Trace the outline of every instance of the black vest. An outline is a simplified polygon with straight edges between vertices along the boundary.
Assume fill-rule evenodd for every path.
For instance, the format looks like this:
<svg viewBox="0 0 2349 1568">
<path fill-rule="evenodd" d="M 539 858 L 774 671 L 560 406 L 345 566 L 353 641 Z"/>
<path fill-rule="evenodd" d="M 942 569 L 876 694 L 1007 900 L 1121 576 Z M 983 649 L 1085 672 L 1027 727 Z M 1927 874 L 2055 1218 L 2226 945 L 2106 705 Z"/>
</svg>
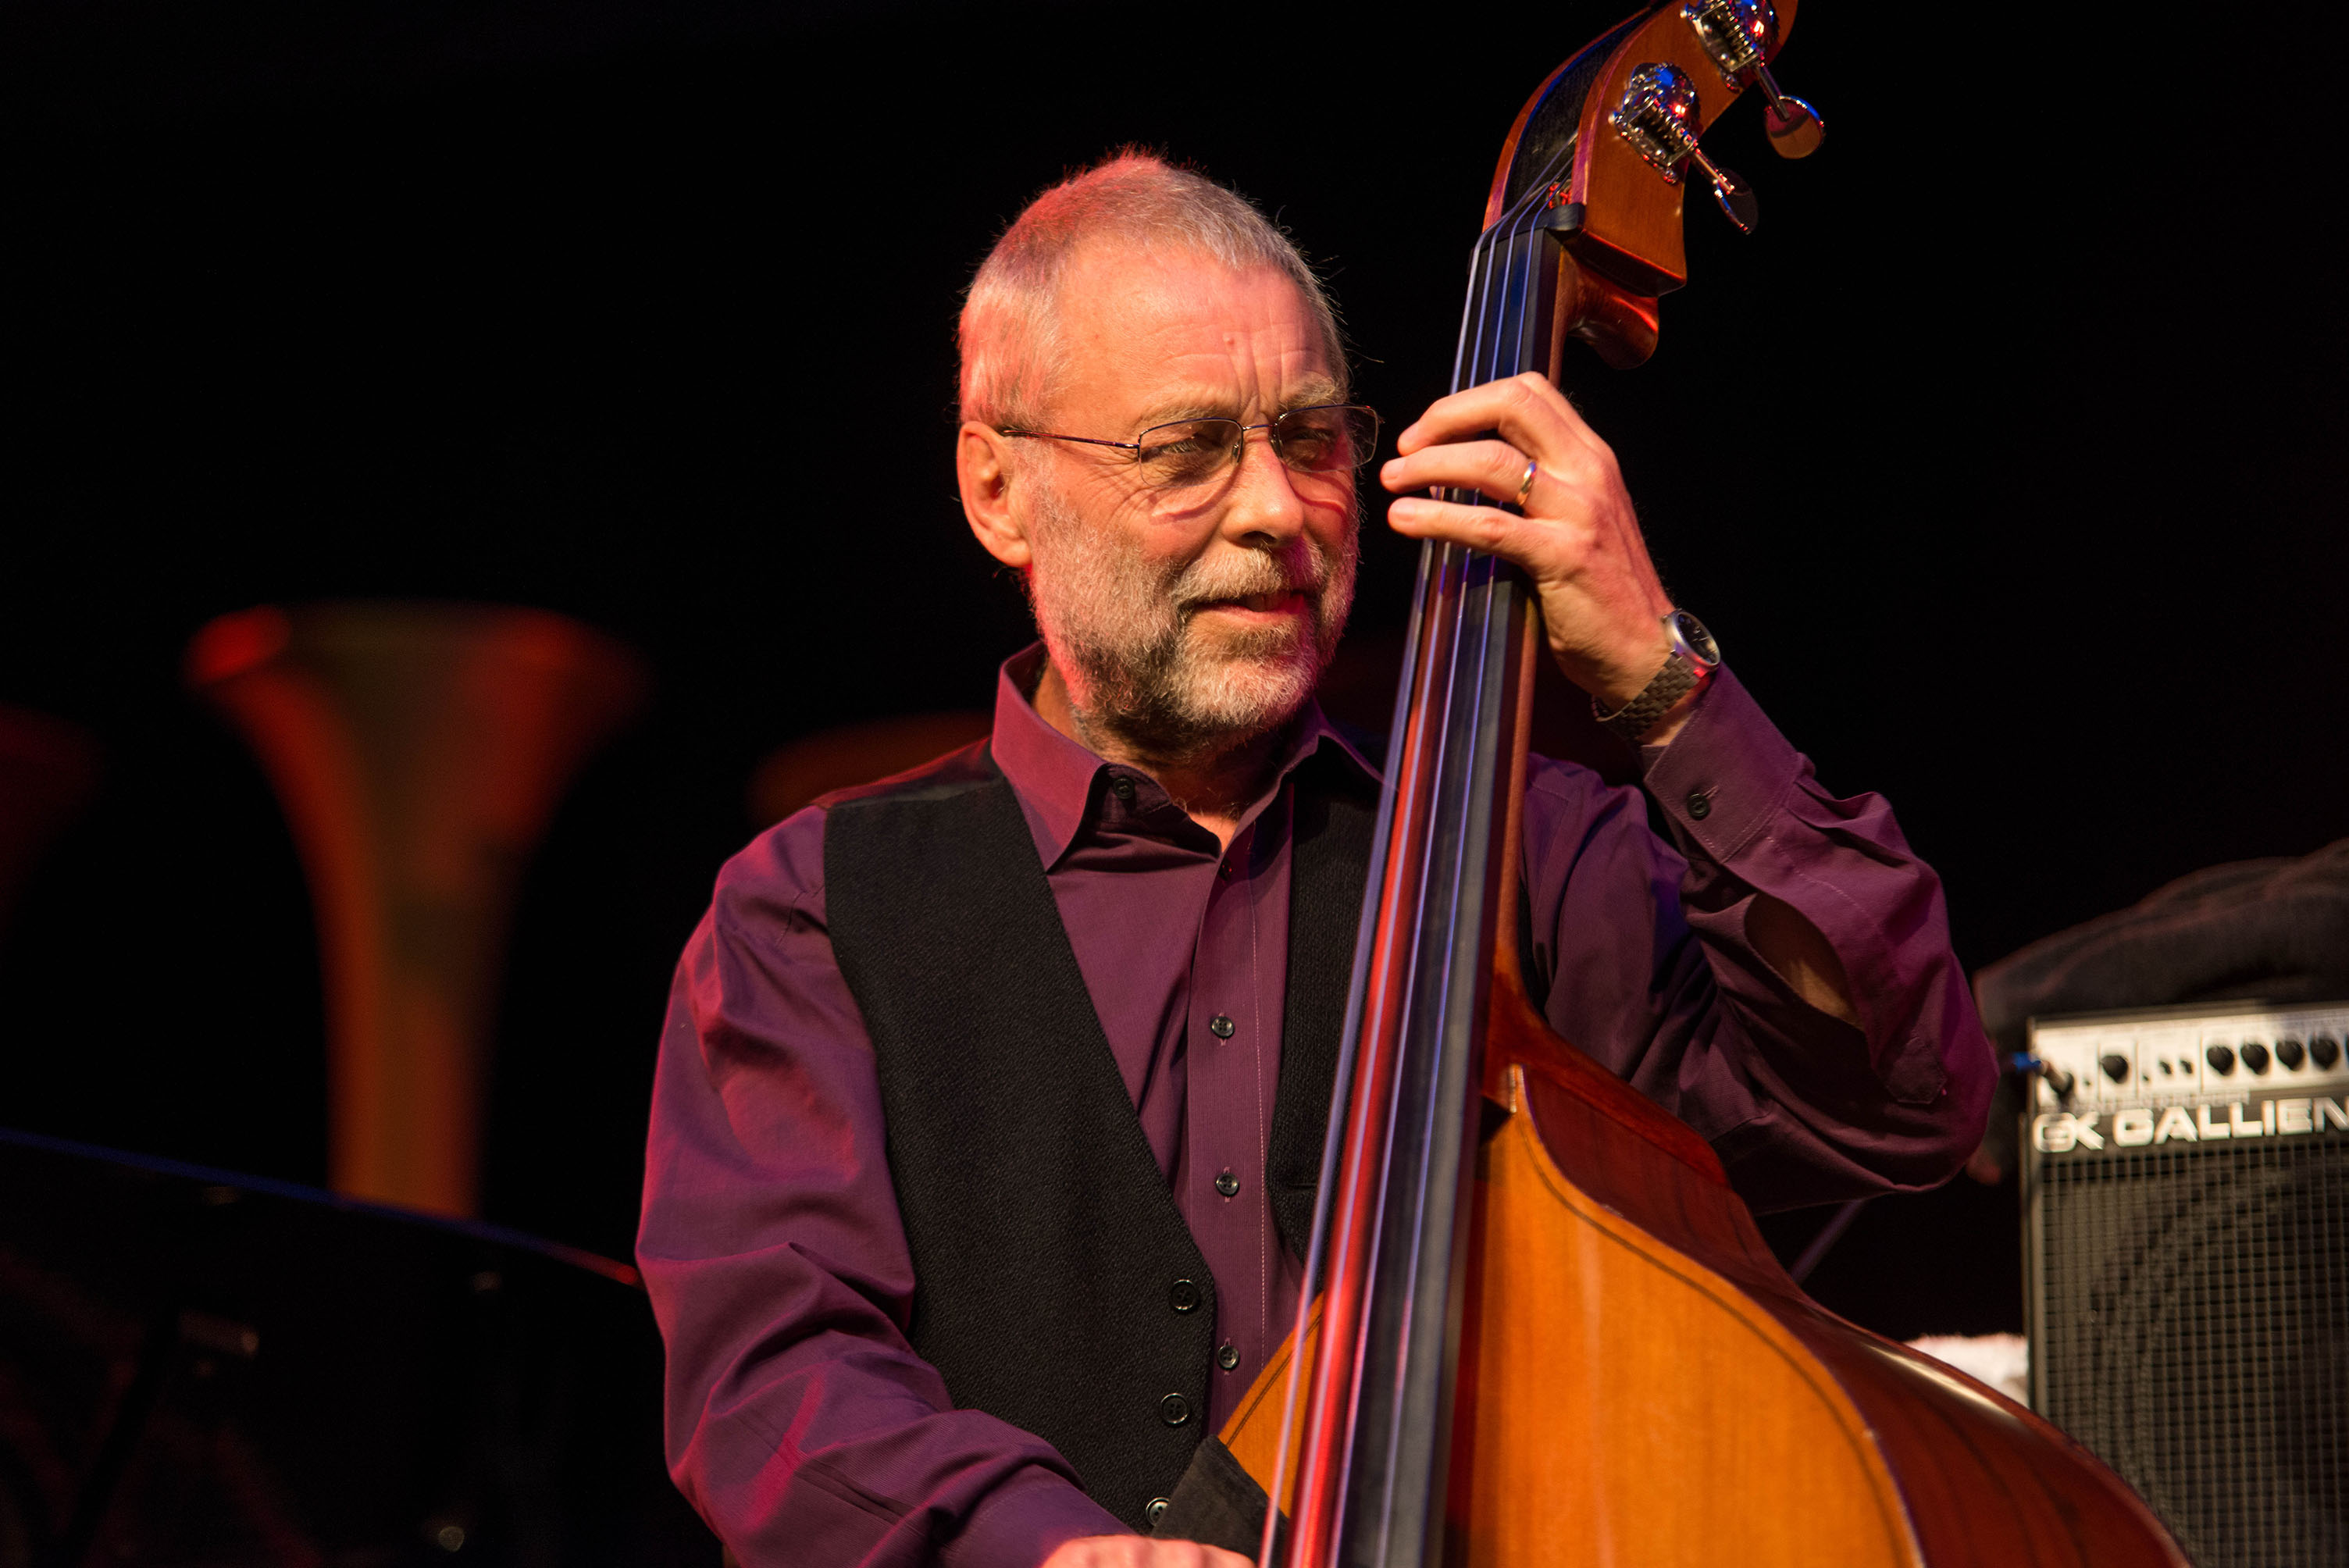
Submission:
<svg viewBox="0 0 2349 1568">
<path fill-rule="evenodd" d="M 889 1163 L 916 1274 L 910 1342 L 941 1373 L 957 1405 L 984 1410 L 1051 1442 L 1105 1510 L 1146 1532 L 1150 1501 L 1172 1495 L 1204 1432 L 1214 1344 L 1215 1285 L 1151 1152 L 1088 993 L 1019 805 L 982 742 L 896 781 L 833 799 L 825 821 L 825 893 L 833 947 L 874 1044 Z M 1308 1238 L 1376 808 L 1370 785 L 1326 751 L 1296 770 L 1289 952 L 1281 1064 L 1266 1179 L 1279 1231 L 1301 1257 Z"/>
</svg>

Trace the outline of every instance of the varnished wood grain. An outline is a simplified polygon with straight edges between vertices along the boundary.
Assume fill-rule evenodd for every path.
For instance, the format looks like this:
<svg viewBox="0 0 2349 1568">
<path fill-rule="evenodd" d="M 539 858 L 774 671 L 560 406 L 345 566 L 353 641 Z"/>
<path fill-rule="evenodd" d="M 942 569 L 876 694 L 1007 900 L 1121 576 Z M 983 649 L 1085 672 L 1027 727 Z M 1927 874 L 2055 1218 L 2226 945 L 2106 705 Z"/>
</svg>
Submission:
<svg viewBox="0 0 2349 1568">
<path fill-rule="evenodd" d="M 2183 1568 L 2184 1560 L 2127 1486 L 2042 1419 L 1964 1376 L 1835 1318 L 1805 1298 L 1773 1259 L 1744 1208 L 1716 1174 L 1635 1133 L 1568 1086 L 1519 1060 L 1502 1074 L 1507 1111 L 1480 1153 L 1454 1442 L 1449 1563 L 1499 1568 L 1533 1565 L 1913 1564 L 1941 1568 Z M 1271 1480 L 1288 1366 L 1284 1351 L 1251 1389 L 1223 1436 L 1252 1476 Z"/>
<path fill-rule="evenodd" d="M 1462 1356 L 1462 1386 L 1477 1390 L 1455 1439 L 1455 1499 L 1464 1504 L 1454 1560 L 1470 1564 L 1808 1564 L 1891 1565 L 1920 1563 L 1897 1491 L 1857 1408 L 1816 1357 L 1731 1283 L 1667 1246 L 1565 1180 L 1526 1113 L 1526 1073 L 1511 1070 L 1515 1111 L 1482 1150 L 1479 1225 L 1472 1248 L 1475 1336 Z"/>
<path fill-rule="evenodd" d="M 1570 188 L 1571 199 L 1585 206 L 1583 228 L 1568 243 L 1579 262 L 1619 282 L 1636 295 L 1657 296 L 1683 285 L 1687 273 L 1682 228 L 1683 194 L 1694 189 L 1701 201 L 1711 203 L 1703 173 L 1691 167 L 1677 185 L 1669 181 L 1607 122 L 1630 77 L 1644 64 L 1671 64 L 1686 73 L 1699 96 L 1699 131 L 1713 123 L 1740 93 L 1722 77 L 1676 4 L 1662 6 L 1617 49 L 1584 106 Z M 1780 42 L 1791 32 L 1795 7 L 1793 0 L 1777 5 Z"/>
<path fill-rule="evenodd" d="M 2182 1565 L 2184 1561 L 2140 1501 L 2109 1470 L 2044 1420 L 1961 1373 L 1835 1317 L 1807 1299 L 1777 1264 L 1735 1193 L 1650 1140 L 1625 1139 L 1590 1100 L 1635 1092 L 1616 1082 L 1592 1097 L 1587 1077 L 1570 1086 L 1520 1063 L 1524 1107 L 1562 1180 L 1737 1293 L 1740 1315 L 1770 1321 L 1830 1378 L 1859 1416 L 1893 1482 L 1924 1562 L 1936 1567 Z M 1636 1336 L 1649 1332 L 1650 1319 L 1637 1304 L 1626 1303 L 1614 1320 L 1619 1332 Z M 1721 1399 L 1712 1418 L 1732 1428 L 1750 1418 L 1744 1408 Z M 1708 1437 L 1690 1447 L 1688 1462 L 1702 1470 L 1715 1463 Z"/>
<path fill-rule="evenodd" d="M 1520 1067 L 1508 1086 L 1516 1109 L 1479 1156 L 1477 1227 L 1471 1244 L 1469 1326 L 1461 1354 L 1449 1562 L 1477 1565 L 1713 1564 L 1728 1559 L 1754 1566 L 1918 1564 L 1896 1490 L 1868 1439 L 1863 1418 L 1814 1355 L 1728 1283 L 1668 1249 L 1565 1181 L 1537 1139 Z M 1223 1436 L 1246 1469 L 1267 1483 L 1278 1440 L 1288 1358 L 1283 1355 L 1262 1375 Z M 1644 1332 L 1626 1336 L 1625 1315 L 1637 1315 Z"/>
</svg>

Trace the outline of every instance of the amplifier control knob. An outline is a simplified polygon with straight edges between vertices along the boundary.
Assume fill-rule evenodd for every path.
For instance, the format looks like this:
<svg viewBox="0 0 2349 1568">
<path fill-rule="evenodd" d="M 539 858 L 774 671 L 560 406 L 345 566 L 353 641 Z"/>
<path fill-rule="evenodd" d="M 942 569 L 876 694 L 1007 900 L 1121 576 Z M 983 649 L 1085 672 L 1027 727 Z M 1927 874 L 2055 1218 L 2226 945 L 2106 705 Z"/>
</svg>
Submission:
<svg viewBox="0 0 2349 1568">
<path fill-rule="evenodd" d="M 2278 1040 L 2275 1048 L 2275 1054 L 2280 1062 L 2287 1068 L 2297 1069 L 2302 1066 L 2305 1054 L 2304 1047 L 2300 1040 L 2287 1037 Z"/>
<path fill-rule="evenodd" d="M 2268 1068 L 2270 1058 L 2268 1047 L 2262 1043 L 2256 1041 L 2246 1041 L 2240 1048 L 2240 1054 L 2244 1066 L 2254 1074 L 2264 1074 Z"/>
<path fill-rule="evenodd" d="M 2107 1053 L 2099 1057 L 2099 1066 L 2107 1078 L 2116 1083 L 2124 1081 L 2127 1075 L 2130 1064 L 2127 1057 L 2116 1053 Z"/>
<path fill-rule="evenodd" d="M 2229 1047 L 2222 1045 L 2212 1045 L 2207 1047 L 2205 1054 L 2208 1062 L 2212 1070 L 2221 1075 L 2232 1074 L 2234 1067 L 2234 1053 Z"/>
<path fill-rule="evenodd" d="M 2329 1037 L 2318 1037 L 2310 1043 L 2310 1055 L 2315 1066 L 2322 1069 L 2331 1069 L 2339 1059 L 2341 1051 L 2340 1043 Z"/>
</svg>

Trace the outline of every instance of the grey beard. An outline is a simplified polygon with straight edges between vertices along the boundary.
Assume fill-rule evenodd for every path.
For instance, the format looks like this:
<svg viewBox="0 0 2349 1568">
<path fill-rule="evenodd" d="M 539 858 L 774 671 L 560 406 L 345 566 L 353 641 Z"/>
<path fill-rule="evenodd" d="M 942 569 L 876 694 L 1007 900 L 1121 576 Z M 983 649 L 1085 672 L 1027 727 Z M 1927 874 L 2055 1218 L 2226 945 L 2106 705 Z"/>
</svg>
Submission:
<svg viewBox="0 0 2349 1568">
<path fill-rule="evenodd" d="M 1037 625 L 1065 682 L 1081 727 L 1118 739 L 1146 756 L 1187 758 L 1243 744 L 1288 722 L 1307 702 L 1337 649 L 1350 607 L 1359 556 L 1358 530 L 1350 526 L 1343 549 L 1332 552 L 1307 536 L 1279 552 L 1218 552 L 1171 567 L 1156 566 L 1109 531 L 1092 529 L 1040 475 L 1032 475 L 1032 564 L 1026 579 Z M 1193 617 L 1209 602 L 1297 589 L 1307 593 L 1312 633 L 1301 636 L 1293 626 L 1251 628 L 1206 646 L 1191 631 Z"/>
</svg>

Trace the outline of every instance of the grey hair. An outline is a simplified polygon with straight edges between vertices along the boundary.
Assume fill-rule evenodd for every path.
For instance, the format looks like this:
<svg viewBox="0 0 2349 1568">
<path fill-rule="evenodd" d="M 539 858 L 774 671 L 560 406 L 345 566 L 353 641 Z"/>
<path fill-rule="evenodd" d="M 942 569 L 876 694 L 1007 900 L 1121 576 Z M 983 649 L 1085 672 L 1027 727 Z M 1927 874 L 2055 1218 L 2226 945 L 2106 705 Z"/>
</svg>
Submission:
<svg viewBox="0 0 2349 1568">
<path fill-rule="evenodd" d="M 1099 239 L 1122 239 L 1156 249 L 1185 250 L 1206 256 L 1235 271 L 1270 268 L 1286 274 L 1299 288 L 1319 330 L 1329 365 L 1343 388 L 1347 377 L 1342 336 L 1334 307 L 1313 270 L 1288 238 L 1247 200 L 1194 171 L 1175 167 L 1146 151 L 1129 148 L 1043 191 L 1013 221 L 979 268 L 968 292 L 958 325 L 960 418 L 1001 426 L 1036 422 L 1062 366 L 1058 297 L 1068 271 L 1081 248 Z"/>
</svg>

